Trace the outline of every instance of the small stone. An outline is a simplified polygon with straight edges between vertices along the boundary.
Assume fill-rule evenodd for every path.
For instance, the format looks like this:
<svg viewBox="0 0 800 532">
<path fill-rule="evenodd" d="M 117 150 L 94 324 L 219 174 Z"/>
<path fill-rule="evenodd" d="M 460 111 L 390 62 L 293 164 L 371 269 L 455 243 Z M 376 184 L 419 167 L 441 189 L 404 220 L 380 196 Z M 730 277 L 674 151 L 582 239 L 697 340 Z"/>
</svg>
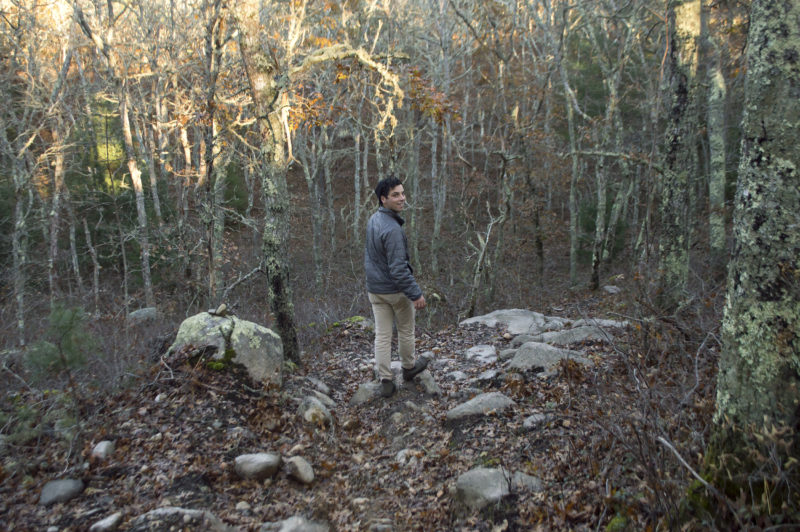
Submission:
<svg viewBox="0 0 800 532">
<path fill-rule="evenodd" d="M 500 392 L 492 392 L 479 395 L 468 401 L 449 410 L 446 415 L 447 421 L 453 421 L 476 415 L 488 415 L 492 413 L 499 413 L 512 407 L 516 404 L 515 402 Z"/>
<path fill-rule="evenodd" d="M 309 376 L 305 379 L 310 383 L 320 392 L 330 397 L 331 392 L 330 387 L 325 384 L 324 382 L 319 379 L 314 377 Z"/>
<path fill-rule="evenodd" d="M 115 512 L 107 517 L 93 524 L 89 529 L 90 532 L 107 532 L 115 530 L 118 526 L 122 520 L 123 516 L 122 512 Z"/>
<path fill-rule="evenodd" d="M 308 520 L 301 516 L 294 516 L 282 521 L 263 523 L 259 532 L 328 532 L 330 527 L 325 524 Z"/>
<path fill-rule="evenodd" d="M 331 425 L 333 422 L 333 416 L 326 406 L 318 399 L 312 396 L 307 396 L 302 401 L 299 408 L 299 412 L 301 416 L 306 423 L 318 425 Z"/>
<path fill-rule="evenodd" d="M 442 394 L 441 389 L 433 378 L 433 377 L 429 370 L 426 369 L 417 376 L 417 380 L 423 388 L 426 395 L 434 396 L 438 396 Z"/>
<path fill-rule="evenodd" d="M 81 480 L 75 479 L 63 479 L 48 482 L 43 488 L 40 495 L 39 504 L 48 505 L 55 503 L 65 502 L 79 495 L 84 490 L 84 484 Z"/>
<path fill-rule="evenodd" d="M 462 503 L 473 510 L 479 510 L 492 503 L 496 503 L 510 493 L 506 472 L 500 469 L 476 468 L 463 474 L 457 479 L 455 496 Z"/>
<path fill-rule="evenodd" d="M 543 424 L 548 422 L 550 419 L 550 417 L 546 415 L 541 413 L 537 413 L 530 416 L 526 418 L 523 422 L 523 428 L 526 430 L 532 430 Z"/>
<path fill-rule="evenodd" d="M 617 286 L 613 285 L 605 285 L 604 287 L 603 285 L 603 290 L 607 293 L 612 295 L 621 293 L 621 289 Z"/>
<path fill-rule="evenodd" d="M 281 464 L 281 456 L 275 453 L 255 453 L 253 454 L 247 454 L 238 456 L 235 460 L 235 471 L 241 478 L 258 480 L 262 480 L 275 475 L 279 469 Z"/>
<path fill-rule="evenodd" d="M 92 451 L 91 456 L 97 459 L 102 460 L 106 460 L 113 454 L 115 449 L 115 445 L 112 441 L 104 440 L 95 445 Z"/>
<path fill-rule="evenodd" d="M 304 458 L 297 456 L 286 459 L 286 470 L 288 475 L 302 483 L 307 485 L 313 483 L 315 476 L 312 466 Z"/>
<path fill-rule="evenodd" d="M 251 505 L 245 501 L 241 501 L 236 504 L 235 509 L 238 511 L 245 512 L 251 510 Z"/>
</svg>

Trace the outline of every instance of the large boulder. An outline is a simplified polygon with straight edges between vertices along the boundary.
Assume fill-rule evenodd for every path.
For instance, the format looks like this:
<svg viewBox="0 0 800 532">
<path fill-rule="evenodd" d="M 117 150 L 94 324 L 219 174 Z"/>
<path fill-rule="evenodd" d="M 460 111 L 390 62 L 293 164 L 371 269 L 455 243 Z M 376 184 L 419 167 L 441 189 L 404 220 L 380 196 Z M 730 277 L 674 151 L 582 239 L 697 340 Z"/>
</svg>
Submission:
<svg viewBox="0 0 800 532">
<path fill-rule="evenodd" d="M 197 352 L 209 350 L 211 360 L 224 364 L 233 363 L 244 366 L 250 376 L 255 382 L 282 385 L 283 350 L 280 338 L 275 332 L 261 325 L 231 316 L 219 315 L 203 312 L 184 320 L 168 353 L 172 353 L 188 347 Z"/>
<path fill-rule="evenodd" d="M 550 330 L 557 330 L 563 328 L 567 320 L 556 317 L 549 317 L 537 312 L 521 309 L 506 309 L 492 312 L 488 314 L 467 319 L 460 322 L 461 326 L 472 324 L 480 324 L 490 327 L 495 327 L 499 325 L 505 326 L 512 335 L 527 334 L 535 334 Z"/>
<path fill-rule="evenodd" d="M 508 364 L 509 368 L 517 369 L 523 371 L 551 371 L 558 365 L 561 360 L 572 360 L 581 364 L 589 364 L 590 360 L 583 356 L 581 352 L 565 349 L 558 348 L 544 343 L 533 342 L 529 342 L 522 345 L 513 358 Z"/>
</svg>

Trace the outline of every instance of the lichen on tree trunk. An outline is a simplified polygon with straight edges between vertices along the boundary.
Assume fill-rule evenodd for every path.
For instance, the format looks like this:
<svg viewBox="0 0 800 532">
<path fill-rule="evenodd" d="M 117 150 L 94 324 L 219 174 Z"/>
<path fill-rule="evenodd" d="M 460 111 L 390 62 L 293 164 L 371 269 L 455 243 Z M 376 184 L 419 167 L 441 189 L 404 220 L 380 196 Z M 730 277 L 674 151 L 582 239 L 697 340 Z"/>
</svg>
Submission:
<svg viewBox="0 0 800 532">
<path fill-rule="evenodd" d="M 742 150 L 733 222 L 734 246 L 729 266 L 727 298 L 722 328 L 723 346 L 719 366 L 713 446 L 707 464 L 711 472 L 720 471 L 728 484 L 737 479 L 744 494 L 752 493 L 750 488 L 776 493 L 777 482 L 785 482 L 787 475 L 798 481 L 798 468 L 789 459 L 798 452 L 797 433 L 800 410 L 800 214 L 800 147 L 797 141 L 800 136 L 800 23 L 800 2 L 764 1 L 753 2 L 750 28 Z M 774 439 L 773 458 L 784 480 L 776 479 L 774 468 L 765 469 L 752 461 L 753 441 Z M 738 469 L 721 471 L 726 456 L 740 457 Z"/>
</svg>

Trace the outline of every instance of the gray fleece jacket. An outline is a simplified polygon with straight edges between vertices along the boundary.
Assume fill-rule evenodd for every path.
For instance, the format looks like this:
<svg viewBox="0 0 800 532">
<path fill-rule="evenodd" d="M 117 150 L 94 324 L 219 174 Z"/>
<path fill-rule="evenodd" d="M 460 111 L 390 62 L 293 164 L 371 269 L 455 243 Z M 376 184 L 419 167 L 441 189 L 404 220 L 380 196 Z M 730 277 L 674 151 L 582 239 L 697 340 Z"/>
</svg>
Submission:
<svg viewBox="0 0 800 532">
<path fill-rule="evenodd" d="M 410 300 L 414 301 L 422 297 L 422 292 L 413 275 L 413 271 L 410 265 L 406 237 L 402 227 L 404 220 L 393 211 L 381 206 L 370 218 L 367 227 L 364 261 L 368 292 L 376 294 L 404 293 Z"/>
</svg>

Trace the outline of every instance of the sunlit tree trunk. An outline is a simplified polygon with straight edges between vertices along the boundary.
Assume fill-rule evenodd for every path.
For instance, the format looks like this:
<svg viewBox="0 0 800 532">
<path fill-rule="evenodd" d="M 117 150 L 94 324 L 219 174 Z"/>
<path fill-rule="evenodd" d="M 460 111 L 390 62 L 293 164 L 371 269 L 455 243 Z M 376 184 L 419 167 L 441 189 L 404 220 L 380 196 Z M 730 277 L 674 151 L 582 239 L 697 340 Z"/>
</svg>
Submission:
<svg viewBox="0 0 800 532">
<path fill-rule="evenodd" d="M 660 213 L 661 217 L 660 258 L 661 282 L 659 301 L 668 309 L 675 309 L 685 297 L 689 271 L 689 250 L 692 220 L 690 189 L 698 169 L 696 146 L 697 123 L 696 96 L 696 76 L 698 64 L 698 41 L 700 34 L 701 0 L 672 0 L 668 10 L 668 25 L 669 45 L 667 62 L 670 100 L 665 152 L 665 166 L 662 180 Z"/>
<path fill-rule="evenodd" d="M 151 196 L 153 204 L 153 209 L 156 220 L 159 226 L 163 224 L 158 189 L 158 178 L 156 168 L 156 155 L 151 131 L 149 125 L 145 123 L 140 124 L 140 120 L 133 119 L 133 124 L 140 155 L 145 161 L 148 171 L 149 183 L 151 191 Z M 146 130 L 147 138 L 146 142 L 142 129 Z"/>
<path fill-rule="evenodd" d="M 148 307 L 155 306 L 150 267 L 150 249 L 145 198 L 141 176 L 141 172 L 138 166 L 130 122 L 130 115 L 128 107 L 128 91 L 126 83 L 123 83 L 120 92 L 119 110 L 122 123 L 124 143 L 128 169 L 134 191 L 137 211 L 137 239 L 140 246 L 140 252 L 143 287 L 145 295 L 145 302 Z"/>
<path fill-rule="evenodd" d="M 800 422 L 800 374 L 797 369 L 800 346 L 800 177 L 800 100 L 796 95 L 800 82 L 800 71 L 797 67 L 800 54 L 800 25 L 787 22 L 800 20 L 800 1 L 754 0 L 751 9 L 741 156 L 733 219 L 734 244 L 729 265 L 727 296 L 722 328 L 722 349 L 719 364 L 715 421 L 715 436 L 711 459 L 722 482 L 734 485 L 733 495 L 754 495 L 762 505 L 767 500 L 778 512 L 798 479 L 797 467 L 790 464 L 798 455 L 798 426 Z M 759 441 L 770 445 L 774 464 L 768 468 L 750 452 Z M 724 460 L 731 455 L 739 459 L 734 467 Z M 774 474 L 776 468 L 784 468 L 785 480 Z"/>
<path fill-rule="evenodd" d="M 725 210 L 726 164 L 726 152 L 727 148 L 726 133 L 726 114 L 727 86 L 722 67 L 722 54 L 714 36 L 709 34 L 708 24 L 704 24 L 705 40 L 708 50 L 707 87 L 707 120 L 710 157 L 709 174 L 709 241 L 712 257 L 717 263 L 722 261 L 726 247 Z"/>
</svg>

